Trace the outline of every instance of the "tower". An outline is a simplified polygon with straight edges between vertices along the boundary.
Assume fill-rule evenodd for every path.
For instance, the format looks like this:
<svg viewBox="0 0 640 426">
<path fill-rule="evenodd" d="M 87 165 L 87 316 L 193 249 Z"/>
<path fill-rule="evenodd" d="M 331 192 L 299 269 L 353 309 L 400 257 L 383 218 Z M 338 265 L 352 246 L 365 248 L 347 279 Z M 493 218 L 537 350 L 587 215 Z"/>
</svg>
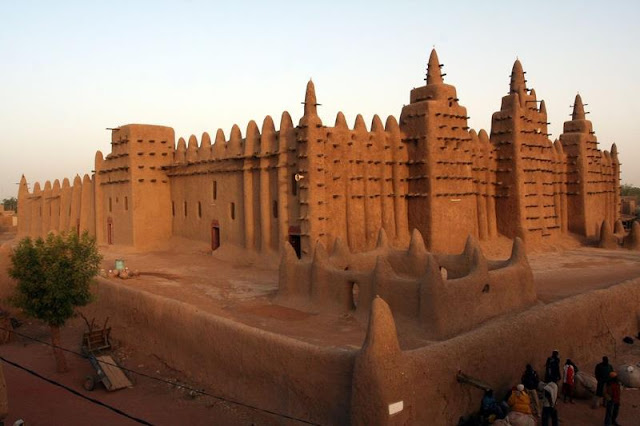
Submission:
<svg viewBox="0 0 640 426">
<path fill-rule="evenodd" d="M 418 229 L 424 236 L 430 249 L 436 251 L 456 251 L 462 249 L 468 235 L 478 236 L 477 209 L 472 168 L 471 137 L 468 130 L 466 108 L 459 104 L 455 87 L 445 83 L 435 48 L 430 55 L 427 71 L 426 85 L 412 90 L 410 96 L 410 104 L 403 107 L 400 119 L 400 126 L 409 153 L 408 170 L 408 219 L 409 227 Z"/>
<path fill-rule="evenodd" d="M 96 231 L 99 243 L 132 245 L 138 248 L 154 248 L 166 241 L 171 234 L 171 210 L 170 187 L 168 179 L 163 168 L 171 163 L 174 147 L 174 132 L 172 128 L 161 126 L 131 124 L 112 130 L 112 150 L 104 159 L 99 151 L 96 155 L 95 180 Z"/>
<path fill-rule="evenodd" d="M 569 231 L 588 237 L 596 237 L 599 232 L 601 223 L 606 220 L 611 224 L 617 220 L 619 208 L 616 198 L 619 192 L 617 152 L 614 144 L 611 151 L 611 155 L 598 149 L 598 142 L 591 121 L 586 119 L 586 114 L 581 96 L 577 94 L 575 98 L 570 121 L 565 121 L 560 139 L 568 156 L 567 185 L 567 191 L 569 226 Z"/>
<path fill-rule="evenodd" d="M 547 127 L 547 115 L 544 101 L 537 100 L 535 90 L 526 88 L 525 72 L 519 60 L 516 60 L 512 69 L 509 93 L 503 97 L 500 111 L 495 112 L 492 117 L 491 140 L 497 151 L 497 169 L 496 173 L 497 189 L 496 198 L 497 222 L 499 232 L 510 238 L 521 237 L 527 241 L 549 237 L 562 231 L 563 208 L 558 169 L 562 166 L 563 158 L 548 138 Z"/>
</svg>

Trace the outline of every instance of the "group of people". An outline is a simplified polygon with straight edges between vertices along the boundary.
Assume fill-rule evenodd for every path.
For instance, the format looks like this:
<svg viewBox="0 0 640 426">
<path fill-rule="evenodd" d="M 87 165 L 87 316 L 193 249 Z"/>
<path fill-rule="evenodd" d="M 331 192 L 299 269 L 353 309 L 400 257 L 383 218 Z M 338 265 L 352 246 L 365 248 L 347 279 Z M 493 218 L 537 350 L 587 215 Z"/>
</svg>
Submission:
<svg viewBox="0 0 640 426">
<path fill-rule="evenodd" d="M 543 426 L 548 426 L 550 421 L 553 426 L 558 426 L 558 419 L 557 402 L 560 383 L 562 391 L 563 402 L 573 404 L 577 375 L 579 370 L 576 364 L 570 359 L 566 360 L 562 369 L 558 351 L 554 350 L 552 355 L 546 360 L 544 380 L 540 380 L 536 370 L 528 363 L 521 378 L 521 383 L 511 389 L 504 401 L 498 402 L 495 398 L 492 390 L 486 390 L 481 405 L 482 414 L 487 418 L 502 419 L 509 415 L 511 422 L 515 420 L 524 425 L 535 425 L 536 418 L 540 418 Z M 596 395 L 594 401 L 594 408 L 600 406 L 603 398 L 606 409 L 604 422 L 604 426 L 619 426 L 617 419 L 620 403 L 620 383 L 606 355 L 594 370 L 597 383 Z"/>
</svg>

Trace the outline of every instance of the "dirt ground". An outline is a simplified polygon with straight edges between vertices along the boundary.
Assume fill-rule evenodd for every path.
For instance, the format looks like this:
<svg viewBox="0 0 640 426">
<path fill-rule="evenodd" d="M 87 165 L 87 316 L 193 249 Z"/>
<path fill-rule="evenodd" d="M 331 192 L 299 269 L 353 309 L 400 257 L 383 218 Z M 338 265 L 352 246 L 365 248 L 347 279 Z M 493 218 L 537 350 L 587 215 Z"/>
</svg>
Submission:
<svg viewBox="0 0 640 426">
<path fill-rule="evenodd" d="M 105 257 L 103 266 L 106 270 L 114 268 L 115 259 L 124 259 L 129 269 L 140 271 L 140 276 L 129 280 L 110 279 L 122 284 L 191 304 L 202 310 L 255 327 L 286 335 L 312 344 L 359 348 L 365 337 L 367 323 L 347 314 L 343 315 L 301 311 L 278 305 L 272 301 L 277 290 L 278 258 L 250 258 L 230 250 L 210 253 L 206 246 L 175 238 L 170 251 L 151 253 L 138 253 L 126 248 L 114 246 L 101 248 Z M 532 251 L 529 258 L 534 275 L 540 303 L 550 303 L 595 289 L 605 288 L 640 275 L 640 252 L 577 247 L 576 242 L 570 242 L 546 251 Z M 90 395 L 154 424 L 201 424 L 258 425 L 281 424 L 274 416 L 204 396 L 193 397 L 171 385 L 138 376 L 134 388 L 111 393 L 102 388 L 93 391 Z M 32 378 L 10 366 L 3 365 L 10 395 L 11 420 L 21 417 L 30 425 L 49 424 L 135 424 L 101 407 L 95 406 L 39 380 Z M 72 371 L 64 375 L 55 374 L 50 348 L 21 338 L 0 348 L 0 354 L 81 391 L 82 380 L 92 369 L 85 359 L 67 355 Z M 126 367 L 174 380 L 183 380 L 179 372 L 172 370 L 151 354 L 138 353 L 122 346 L 116 352 L 117 357 Z M 561 425 L 601 425 L 605 410 L 591 410 L 586 402 L 579 401 L 573 405 L 559 403 Z M 396 317 L 401 345 L 405 350 L 430 344 L 415 324 Z M 640 424 L 640 391 L 624 390 L 620 421 L 624 425 Z M 76 318 L 63 332 L 64 346 L 78 349 L 84 323 Z M 44 339 L 49 337 L 47 328 L 33 322 L 22 327 L 17 331 Z M 640 361 L 640 340 L 632 347 L 622 349 L 629 363 L 635 364 Z M 505 241 L 486 254 L 491 258 L 507 258 L 511 243 Z M 580 366 L 590 372 L 598 360 L 592 360 L 593 365 Z"/>
</svg>

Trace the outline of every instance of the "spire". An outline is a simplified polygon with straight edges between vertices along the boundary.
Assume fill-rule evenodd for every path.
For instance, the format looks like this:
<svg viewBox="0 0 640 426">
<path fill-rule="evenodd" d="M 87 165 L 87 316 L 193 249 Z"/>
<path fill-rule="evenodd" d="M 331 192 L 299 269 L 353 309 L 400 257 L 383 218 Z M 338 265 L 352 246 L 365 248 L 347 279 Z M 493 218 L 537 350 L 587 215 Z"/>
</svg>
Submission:
<svg viewBox="0 0 640 426">
<path fill-rule="evenodd" d="M 305 99 L 304 106 L 304 116 L 313 115 L 313 116 L 317 115 L 317 106 L 318 104 L 316 99 L 315 88 L 312 80 L 309 80 L 306 89 Z"/>
<path fill-rule="evenodd" d="M 522 92 L 526 89 L 526 85 L 523 68 L 518 58 L 514 63 L 512 70 L 511 76 L 510 89 L 510 93 L 519 93 L 522 88 Z"/>
<path fill-rule="evenodd" d="M 429 59 L 427 71 L 427 85 L 434 84 L 439 84 L 443 83 L 443 77 L 441 73 L 439 60 L 435 49 L 432 49 Z"/>
<path fill-rule="evenodd" d="M 583 103 L 580 95 L 578 93 L 575 98 L 573 109 L 572 118 L 572 120 L 584 120 L 585 118 L 584 104 Z"/>
</svg>

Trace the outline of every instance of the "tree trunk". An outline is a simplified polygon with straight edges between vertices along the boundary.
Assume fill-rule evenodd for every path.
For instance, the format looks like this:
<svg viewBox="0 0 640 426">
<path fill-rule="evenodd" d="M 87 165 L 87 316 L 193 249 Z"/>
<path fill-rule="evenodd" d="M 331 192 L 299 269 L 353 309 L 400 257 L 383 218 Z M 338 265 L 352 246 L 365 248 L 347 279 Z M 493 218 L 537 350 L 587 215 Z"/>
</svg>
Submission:
<svg viewBox="0 0 640 426">
<path fill-rule="evenodd" d="M 50 326 L 51 332 L 51 337 L 53 348 L 54 355 L 56 362 L 56 371 L 59 373 L 63 373 L 68 371 L 68 369 L 64 353 L 60 348 L 60 328 L 57 326 Z"/>
</svg>

